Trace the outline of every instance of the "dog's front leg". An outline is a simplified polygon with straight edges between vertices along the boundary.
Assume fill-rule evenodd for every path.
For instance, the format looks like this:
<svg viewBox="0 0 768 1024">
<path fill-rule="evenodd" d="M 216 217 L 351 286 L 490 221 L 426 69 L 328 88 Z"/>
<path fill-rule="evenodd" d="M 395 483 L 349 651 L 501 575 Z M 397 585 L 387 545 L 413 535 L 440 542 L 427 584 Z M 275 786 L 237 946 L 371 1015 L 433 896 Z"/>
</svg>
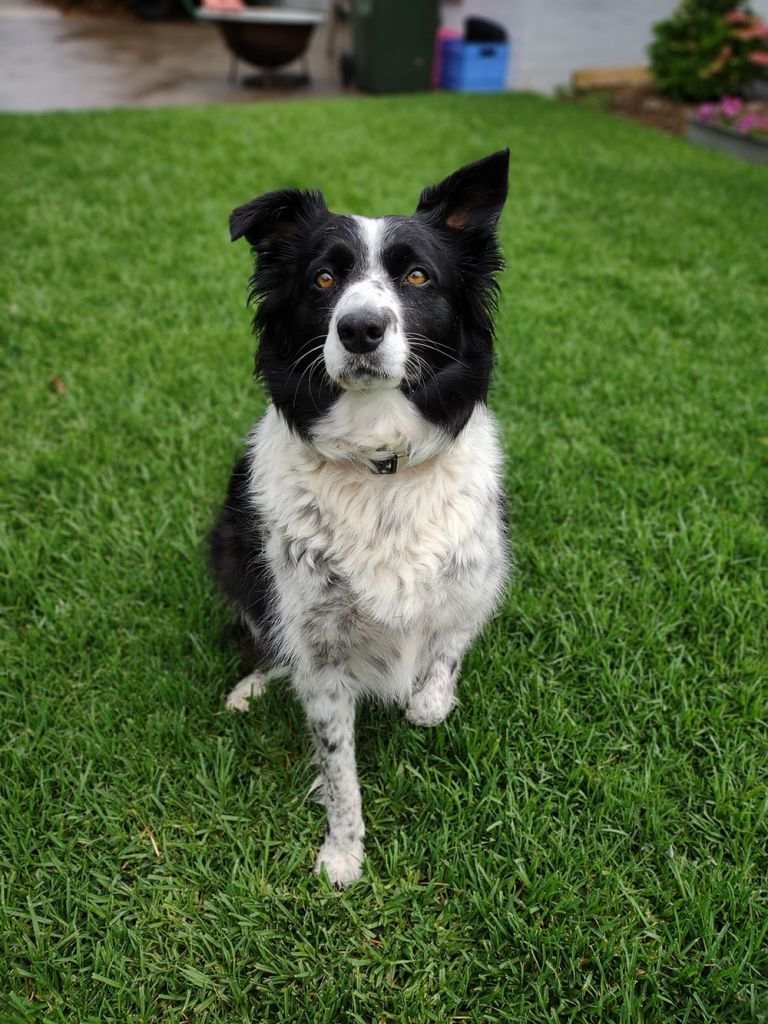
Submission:
<svg viewBox="0 0 768 1024">
<path fill-rule="evenodd" d="M 359 879 L 362 871 L 364 827 L 355 758 L 354 731 L 355 701 L 342 673 L 327 668 L 299 688 L 312 735 L 320 771 L 318 796 L 327 810 L 327 834 L 316 861 L 315 871 L 319 874 L 324 869 L 330 881 L 341 888 Z"/>
<path fill-rule="evenodd" d="M 463 656 L 472 639 L 472 632 L 463 630 L 456 630 L 434 637 L 430 645 L 427 669 L 417 683 L 406 710 L 406 717 L 411 723 L 427 727 L 436 726 L 444 721 L 456 703 L 455 690 Z"/>
</svg>

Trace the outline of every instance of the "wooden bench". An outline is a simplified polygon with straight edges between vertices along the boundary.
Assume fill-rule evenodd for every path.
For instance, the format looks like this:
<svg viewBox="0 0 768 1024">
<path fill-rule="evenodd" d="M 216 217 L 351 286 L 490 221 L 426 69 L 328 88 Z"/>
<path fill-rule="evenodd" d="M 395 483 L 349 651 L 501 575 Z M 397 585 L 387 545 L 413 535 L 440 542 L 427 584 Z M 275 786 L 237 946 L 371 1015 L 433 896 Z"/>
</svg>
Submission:
<svg viewBox="0 0 768 1024">
<path fill-rule="evenodd" d="M 648 68 L 644 66 L 628 66 L 630 67 L 598 68 L 587 68 L 574 71 L 571 76 L 571 83 L 574 91 L 579 92 L 625 88 L 651 87 L 654 82 L 653 76 Z"/>
</svg>

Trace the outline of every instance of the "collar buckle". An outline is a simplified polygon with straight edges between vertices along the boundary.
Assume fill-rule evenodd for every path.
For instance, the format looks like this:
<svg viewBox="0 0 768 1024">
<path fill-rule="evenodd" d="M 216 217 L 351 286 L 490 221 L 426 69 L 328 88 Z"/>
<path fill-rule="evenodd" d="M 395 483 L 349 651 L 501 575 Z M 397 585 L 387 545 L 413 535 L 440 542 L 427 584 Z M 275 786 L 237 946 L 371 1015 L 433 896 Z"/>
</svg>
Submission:
<svg viewBox="0 0 768 1024">
<path fill-rule="evenodd" d="M 401 458 L 405 457 L 396 453 L 387 458 L 380 461 L 370 460 L 369 467 L 372 473 L 379 475 L 390 475 L 394 474 L 398 471 Z"/>
</svg>

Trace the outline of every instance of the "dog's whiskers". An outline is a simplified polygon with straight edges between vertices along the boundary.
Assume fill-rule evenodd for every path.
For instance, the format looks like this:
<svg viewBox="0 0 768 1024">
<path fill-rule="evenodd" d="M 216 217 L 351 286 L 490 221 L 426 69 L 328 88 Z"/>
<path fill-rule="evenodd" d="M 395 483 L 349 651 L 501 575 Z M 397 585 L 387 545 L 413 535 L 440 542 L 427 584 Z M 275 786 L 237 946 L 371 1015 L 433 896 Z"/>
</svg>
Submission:
<svg viewBox="0 0 768 1024">
<path fill-rule="evenodd" d="M 423 358 L 412 352 L 406 361 L 405 376 L 406 381 L 410 387 L 415 387 L 424 383 L 425 370 L 430 379 L 434 383 L 439 396 L 440 390 L 439 378 L 433 367 L 428 363 Z M 417 372 L 415 380 L 411 377 L 409 365 L 413 360 L 413 367 Z"/>
<path fill-rule="evenodd" d="M 324 363 L 324 356 L 322 352 L 306 367 L 299 378 L 295 388 L 292 403 L 295 409 L 299 389 L 304 378 L 308 374 L 308 388 L 315 410 L 319 411 L 314 398 L 311 387 L 311 383 L 313 372 L 319 365 Z"/>
<path fill-rule="evenodd" d="M 429 351 L 433 351 L 438 354 L 443 356 L 467 369 L 467 365 L 445 346 L 423 335 L 413 334 L 406 334 L 407 339 L 412 348 L 420 348 Z"/>
<path fill-rule="evenodd" d="M 310 340 L 305 344 L 309 345 L 321 338 L 323 339 L 320 345 L 317 345 L 309 349 L 305 350 L 289 365 L 288 370 L 289 373 L 298 368 L 298 366 L 304 359 L 317 352 L 323 349 L 325 345 L 325 335 L 318 335 Z"/>
</svg>

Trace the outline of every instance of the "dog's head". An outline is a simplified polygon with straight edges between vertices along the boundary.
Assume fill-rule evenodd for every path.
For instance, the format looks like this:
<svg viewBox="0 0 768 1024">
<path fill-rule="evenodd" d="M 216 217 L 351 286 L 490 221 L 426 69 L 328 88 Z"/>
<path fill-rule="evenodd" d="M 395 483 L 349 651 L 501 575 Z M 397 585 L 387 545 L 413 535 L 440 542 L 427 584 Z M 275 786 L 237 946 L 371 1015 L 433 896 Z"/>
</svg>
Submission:
<svg viewBox="0 0 768 1024">
<path fill-rule="evenodd" d="M 502 265 L 494 231 L 506 197 L 509 155 L 506 149 L 463 168 L 423 192 L 414 215 L 374 219 L 330 213 L 321 193 L 293 190 L 270 192 L 234 210 L 230 218 L 231 239 L 247 238 L 256 253 L 256 267 L 251 281 L 252 295 L 259 303 L 254 322 L 260 340 L 257 367 L 283 417 L 304 437 L 311 436 L 313 425 L 346 390 L 399 389 L 426 418 L 453 436 L 462 429 L 476 404 L 486 398 L 492 361 L 493 315 L 496 292 L 494 276 Z"/>
</svg>

